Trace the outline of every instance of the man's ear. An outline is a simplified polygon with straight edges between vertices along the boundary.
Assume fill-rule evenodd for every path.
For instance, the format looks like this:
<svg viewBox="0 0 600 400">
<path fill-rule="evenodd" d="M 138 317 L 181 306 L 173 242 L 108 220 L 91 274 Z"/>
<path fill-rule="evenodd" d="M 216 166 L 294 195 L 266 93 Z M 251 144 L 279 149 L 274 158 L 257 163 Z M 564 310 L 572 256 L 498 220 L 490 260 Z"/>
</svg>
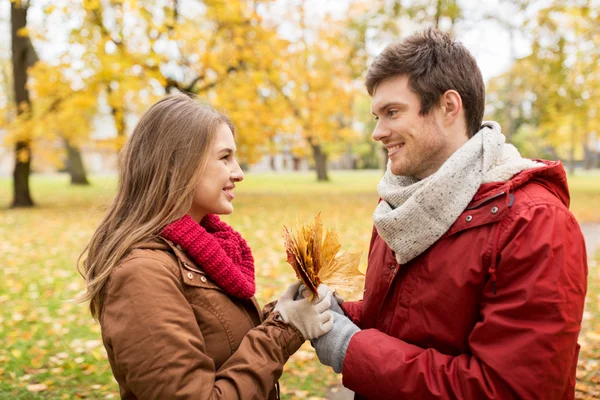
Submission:
<svg viewBox="0 0 600 400">
<path fill-rule="evenodd" d="M 440 101 L 440 105 L 443 115 L 444 122 L 446 126 L 452 125 L 456 120 L 456 118 L 460 115 L 462 110 L 463 110 L 462 99 L 460 95 L 457 91 L 453 90 L 448 90 L 441 96 Z"/>
</svg>

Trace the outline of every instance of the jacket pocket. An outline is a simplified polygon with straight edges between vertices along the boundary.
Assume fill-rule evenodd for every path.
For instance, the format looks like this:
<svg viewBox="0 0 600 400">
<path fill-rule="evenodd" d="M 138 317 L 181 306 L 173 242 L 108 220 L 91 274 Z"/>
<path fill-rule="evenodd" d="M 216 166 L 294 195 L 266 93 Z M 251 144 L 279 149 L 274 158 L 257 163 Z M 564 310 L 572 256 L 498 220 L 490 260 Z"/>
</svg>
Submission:
<svg viewBox="0 0 600 400">
<path fill-rule="evenodd" d="M 223 292 L 223 290 L 203 271 L 194 266 L 191 265 L 185 261 L 181 261 L 181 270 L 182 278 L 184 286 L 199 288 L 210 289 L 217 290 Z"/>
</svg>

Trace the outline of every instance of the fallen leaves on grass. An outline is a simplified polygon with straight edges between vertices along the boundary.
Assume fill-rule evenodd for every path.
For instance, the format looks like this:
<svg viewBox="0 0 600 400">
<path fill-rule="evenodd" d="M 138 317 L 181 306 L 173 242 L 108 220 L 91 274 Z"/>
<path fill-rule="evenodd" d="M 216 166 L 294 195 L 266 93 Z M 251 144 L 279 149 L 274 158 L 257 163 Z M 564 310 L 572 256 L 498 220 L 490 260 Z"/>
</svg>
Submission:
<svg viewBox="0 0 600 400">
<path fill-rule="evenodd" d="M 44 391 L 48 389 L 48 386 L 44 384 L 29 384 L 31 385 L 27 385 L 26 389 L 30 392 L 35 392 L 33 393 Z"/>
<path fill-rule="evenodd" d="M 91 398 L 100 399 L 118 399 L 118 390 L 102 345 L 99 325 L 90 317 L 86 305 L 67 302 L 83 289 L 83 282 L 75 268 L 76 258 L 102 217 L 103 209 L 113 195 L 117 180 L 109 185 L 96 183 L 88 188 L 69 187 L 67 178 L 53 183 L 46 178 L 34 177 L 32 189 L 41 207 L 27 210 L 0 210 L 0 252 L 2 264 L 0 289 L 0 398 L 55 399 Z M 280 190 L 268 192 L 261 187 L 250 193 L 243 184 L 236 200 L 236 211 L 225 219 L 248 240 L 255 256 L 259 304 L 264 304 L 277 299 L 294 275 L 284 258 L 285 250 L 281 237 L 281 224 L 294 220 L 311 220 L 316 210 L 321 210 L 338 234 L 343 247 L 352 252 L 367 252 L 372 225 L 371 214 L 377 200 L 376 187 L 379 177 L 375 173 L 365 190 L 350 191 L 335 176 L 332 184 L 308 183 L 292 194 L 281 194 Z M 600 341 L 596 340 L 600 330 L 600 266 L 591 260 L 589 267 L 589 282 L 584 325 L 580 342 L 582 346 L 578 368 L 577 398 L 581 400 L 597 399 L 600 379 Z M 326 397 L 328 386 L 341 384 L 341 377 L 320 364 L 310 344 L 306 343 L 285 365 L 281 381 L 282 399 L 288 400 Z M 598 220 L 597 205 L 600 198 L 596 195 L 587 202 L 579 202 L 579 209 L 588 212 Z M 582 197 L 576 182 L 570 182 L 573 203 Z M 8 205 L 9 183 L 0 188 L 0 198 Z M 39 392 L 28 392 L 27 385 L 47 385 L 47 389 Z M 298 179 L 286 174 L 281 180 Z M 80 364 L 74 362 L 79 356 L 85 360 Z M 363 296 L 360 289 L 354 295 Z M 349 292 L 345 299 L 352 300 Z M 20 380 L 27 374 L 28 380 Z"/>
</svg>

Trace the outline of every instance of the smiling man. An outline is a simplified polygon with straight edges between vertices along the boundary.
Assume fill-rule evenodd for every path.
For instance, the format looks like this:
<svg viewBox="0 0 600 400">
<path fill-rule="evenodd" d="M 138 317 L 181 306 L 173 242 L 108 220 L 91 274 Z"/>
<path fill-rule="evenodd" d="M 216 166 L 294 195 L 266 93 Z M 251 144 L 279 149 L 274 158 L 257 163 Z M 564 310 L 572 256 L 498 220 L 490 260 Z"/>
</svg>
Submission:
<svg viewBox="0 0 600 400">
<path fill-rule="evenodd" d="M 578 351 L 577 337 L 580 330 L 586 290 L 587 268 L 584 242 L 579 226 L 568 209 L 569 197 L 565 172 L 560 162 L 523 159 L 514 146 L 507 144 L 496 122 L 482 123 L 485 94 L 484 83 L 477 63 L 463 45 L 433 28 L 386 47 L 367 71 L 366 86 L 372 98 L 372 112 L 378 121 L 372 138 L 386 146 L 389 157 L 388 168 L 378 187 L 380 201 L 373 214 L 374 224 L 363 300 L 343 303 L 334 318 L 334 329 L 312 343 L 321 361 L 343 375 L 343 383 L 362 399 L 573 399 Z"/>
</svg>

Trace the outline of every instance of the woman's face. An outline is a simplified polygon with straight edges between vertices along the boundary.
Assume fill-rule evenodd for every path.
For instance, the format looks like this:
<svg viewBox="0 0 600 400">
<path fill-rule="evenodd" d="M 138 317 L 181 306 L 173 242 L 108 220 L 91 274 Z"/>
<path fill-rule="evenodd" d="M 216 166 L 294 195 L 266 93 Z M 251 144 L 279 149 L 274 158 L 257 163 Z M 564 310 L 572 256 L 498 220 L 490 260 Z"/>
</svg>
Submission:
<svg viewBox="0 0 600 400">
<path fill-rule="evenodd" d="M 208 214 L 228 214 L 232 213 L 233 209 L 232 201 L 234 197 L 234 193 L 235 183 L 243 180 L 244 175 L 235 157 L 236 149 L 233 134 L 229 126 L 223 123 L 218 127 L 216 138 L 212 148 L 209 153 L 206 167 L 196 183 L 192 206 L 188 214 L 195 220 L 199 222 L 202 218 Z"/>
</svg>

